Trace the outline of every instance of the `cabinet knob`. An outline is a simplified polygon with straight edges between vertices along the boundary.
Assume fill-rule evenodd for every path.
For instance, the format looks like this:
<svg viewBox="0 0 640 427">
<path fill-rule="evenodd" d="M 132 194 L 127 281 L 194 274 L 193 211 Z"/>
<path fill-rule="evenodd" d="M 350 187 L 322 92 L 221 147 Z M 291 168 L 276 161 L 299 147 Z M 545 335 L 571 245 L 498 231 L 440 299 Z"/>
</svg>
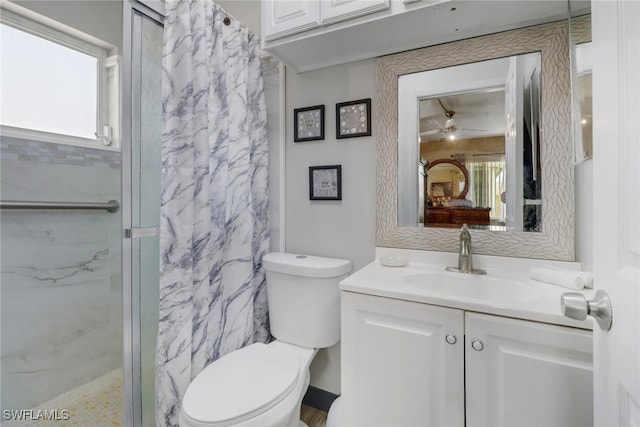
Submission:
<svg viewBox="0 0 640 427">
<path fill-rule="evenodd" d="M 457 340 L 456 336 L 451 333 L 448 333 L 445 337 L 446 342 L 451 345 L 456 344 Z"/>
<path fill-rule="evenodd" d="M 471 341 L 471 345 L 474 350 L 478 351 L 482 351 L 484 347 L 484 346 L 483 342 L 479 339 L 476 338 Z"/>
</svg>

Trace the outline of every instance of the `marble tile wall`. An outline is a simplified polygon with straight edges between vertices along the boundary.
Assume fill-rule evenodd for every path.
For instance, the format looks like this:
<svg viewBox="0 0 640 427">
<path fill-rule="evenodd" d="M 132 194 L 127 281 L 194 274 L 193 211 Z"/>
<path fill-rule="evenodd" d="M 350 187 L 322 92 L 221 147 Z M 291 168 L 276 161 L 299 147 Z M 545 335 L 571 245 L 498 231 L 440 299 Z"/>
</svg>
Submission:
<svg viewBox="0 0 640 427">
<path fill-rule="evenodd" d="M 0 219 L 0 234 L 1 384 L 1 409 L 31 409 L 69 390 L 91 381 L 121 366 L 122 336 L 120 213 L 112 214 L 101 211 L 61 211 L 3 210 Z M 104 201 L 114 199 L 120 201 L 120 154 L 111 152 L 1 137 L 0 142 L 0 196 L 6 200 Z"/>
</svg>

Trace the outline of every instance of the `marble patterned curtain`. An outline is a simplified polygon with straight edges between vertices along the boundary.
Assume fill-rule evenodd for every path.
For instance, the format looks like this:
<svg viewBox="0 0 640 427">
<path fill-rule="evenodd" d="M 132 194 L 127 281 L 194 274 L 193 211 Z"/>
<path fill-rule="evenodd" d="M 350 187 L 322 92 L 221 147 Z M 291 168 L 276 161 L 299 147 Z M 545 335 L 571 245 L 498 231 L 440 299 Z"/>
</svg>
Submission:
<svg viewBox="0 0 640 427">
<path fill-rule="evenodd" d="M 267 176 L 268 146 L 266 112 L 258 37 L 234 19 L 225 26 L 226 12 L 210 0 L 168 0 L 166 4 L 166 14 L 163 51 L 163 99 L 162 180 L 160 250 L 161 261 L 156 396 L 157 426 L 177 426 L 181 400 L 191 380 L 208 364 L 227 353 L 257 341 L 266 342 L 269 336 L 265 281 L 260 259 L 268 251 L 269 239 Z"/>
</svg>

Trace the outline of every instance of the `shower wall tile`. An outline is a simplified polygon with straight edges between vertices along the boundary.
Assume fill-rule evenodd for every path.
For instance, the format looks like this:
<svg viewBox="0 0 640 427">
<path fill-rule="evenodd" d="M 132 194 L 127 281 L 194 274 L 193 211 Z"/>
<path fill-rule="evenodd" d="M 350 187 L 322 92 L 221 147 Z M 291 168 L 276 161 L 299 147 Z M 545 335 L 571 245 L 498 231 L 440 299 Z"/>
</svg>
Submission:
<svg viewBox="0 0 640 427">
<path fill-rule="evenodd" d="M 0 156 L 4 159 L 32 161 L 44 163 L 67 164 L 99 168 L 103 167 L 120 168 L 121 156 L 119 152 L 88 148 L 30 140 L 2 136 L 0 139 Z"/>
<path fill-rule="evenodd" d="M 2 392 L 1 409 L 30 409 L 118 368 L 122 362 L 122 330 L 120 238 L 121 228 L 120 213 L 112 214 L 102 211 L 4 210 L 0 218 L 0 263 L 2 270 L 0 281 Z M 50 153 L 38 143 L 30 142 L 19 148 L 32 153 L 22 155 L 24 160 L 12 155 L 18 150 L 3 139 L 0 163 L 0 189 L 3 199 L 29 200 L 84 201 L 120 200 L 120 169 L 110 160 L 94 166 L 92 156 L 80 156 L 74 147 L 60 146 L 60 154 L 66 163 L 45 161 Z"/>
</svg>

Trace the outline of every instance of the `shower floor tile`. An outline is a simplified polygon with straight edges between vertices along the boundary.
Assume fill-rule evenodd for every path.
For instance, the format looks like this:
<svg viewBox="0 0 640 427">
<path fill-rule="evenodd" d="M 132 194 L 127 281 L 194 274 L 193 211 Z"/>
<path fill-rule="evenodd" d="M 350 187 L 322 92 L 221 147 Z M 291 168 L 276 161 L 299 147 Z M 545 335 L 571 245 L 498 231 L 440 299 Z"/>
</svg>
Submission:
<svg viewBox="0 0 640 427">
<path fill-rule="evenodd" d="M 69 410 L 69 420 L 42 420 L 30 421 L 22 427 L 38 427 L 45 426 L 68 427 L 118 427 L 124 425 L 122 378 L 114 378 L 105 385 L 78 398 L 61 407 L 57 408 L 60 414 L 62 410 Z"/>
</svg>

